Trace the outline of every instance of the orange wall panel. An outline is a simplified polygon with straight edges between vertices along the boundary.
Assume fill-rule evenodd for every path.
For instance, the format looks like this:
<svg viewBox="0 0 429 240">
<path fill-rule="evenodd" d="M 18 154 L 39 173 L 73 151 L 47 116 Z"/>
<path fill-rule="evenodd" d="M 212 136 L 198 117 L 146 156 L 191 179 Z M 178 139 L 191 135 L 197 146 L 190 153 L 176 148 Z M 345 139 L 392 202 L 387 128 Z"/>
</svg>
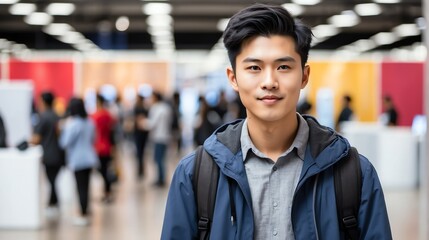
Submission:
<svg viewBox="0 0 429 240">
<path fill-rule="evenodd" d="M 169 64 L 165 62 L 103 62 L 89 61 L 82 64 L 82 81 L 80 85 L 79 93 L 84 94 L 87 89 L 93 89 L 97 90 L 104 84 L 110 84 L 116 87 L 121 94 L 126 87 L 131 87 L 137 89 L 138 85 L 147 84 L 151 85 L 153 89 L 157 90 L 163 93 L 169 92 L 171 84 Z"/>
<path fill-rule="evenodd" d="M 334 119 L 336 120 L 341 109 L 342 99 L 343 95 L 347 94 L 351 96 L 353 100 L 352 105 L 355 115 L 356 120 L 369 122 L 370 121 L 377 121 L 378 115 L 377 117 L 378 68 L 376 63 L 372 62 L 347 62 L 325 61 L 313 61 L 309 63 L 311 72 L 310 73 L 310 80 L 307 87 L 308 95 L 308 100 L 317 108 L 316 98 L 318 90 L 322 88 L 330 88 L 334 94 Z M 313 113 L 315 113 L 315 109 L 313 109 Z"/>
</svg>

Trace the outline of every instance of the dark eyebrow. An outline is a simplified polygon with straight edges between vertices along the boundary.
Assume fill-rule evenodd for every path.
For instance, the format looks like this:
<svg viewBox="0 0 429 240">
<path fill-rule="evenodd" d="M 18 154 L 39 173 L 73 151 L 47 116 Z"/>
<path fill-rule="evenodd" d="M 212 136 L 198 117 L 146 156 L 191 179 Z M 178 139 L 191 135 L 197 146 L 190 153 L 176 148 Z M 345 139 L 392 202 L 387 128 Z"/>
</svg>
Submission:
<svg viewBox="0 0 429 240">
<path fill-rule="evenodd" d="M 241 62 L 247 63 L 245 62 L 262 62 L 262 60 L 254 58 L 248 57 L 246 58 Z"/>
<path fill-rule="evenodd" d="M 296 61 L 293 57 L 289 57 L 290 56 L 286 57 L 283 57 L 275 60 L 275 62 L 296 62 Z"/>
<path fill-rule="evenodd" d="M 282 57 L 275 60 L 275 62 L 296 62 L 296 60 L 292 57 L 286 56 L 288 57 Z M 246 58 L 241 62 L 247 63 L 245 62 L 262 62 L 262 60 L 256 58 L 248 57 Z"/>
</svg>

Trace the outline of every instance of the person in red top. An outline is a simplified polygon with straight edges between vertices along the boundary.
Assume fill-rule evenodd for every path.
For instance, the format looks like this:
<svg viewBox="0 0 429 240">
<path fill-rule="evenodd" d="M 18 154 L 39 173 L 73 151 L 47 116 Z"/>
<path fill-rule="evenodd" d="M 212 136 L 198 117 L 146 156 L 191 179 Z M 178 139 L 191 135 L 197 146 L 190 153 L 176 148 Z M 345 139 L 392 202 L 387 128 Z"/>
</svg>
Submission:
<svg viewBox="0 0 429 240">
<path fill-rule="evenodd" d="M 97 111 L 91 116 L 94 122 L 96 127 L 96 136 L 95 147 L 99 158 L 100 164 L 99 170 L 102 175 L 104 182 L 104 196 L 102 200 L 107 203 L 111 202 L 113 200 L 111 192 L 111 181 L 108 173 L 112 159 L 112 152 L 113 148 L 112 133 L 115 123 L 115 120 L 112 116 L 107 109 L 105 105 L 106 101 L 104 97 L 98 94 L 97 97 Z"/>
</svg>

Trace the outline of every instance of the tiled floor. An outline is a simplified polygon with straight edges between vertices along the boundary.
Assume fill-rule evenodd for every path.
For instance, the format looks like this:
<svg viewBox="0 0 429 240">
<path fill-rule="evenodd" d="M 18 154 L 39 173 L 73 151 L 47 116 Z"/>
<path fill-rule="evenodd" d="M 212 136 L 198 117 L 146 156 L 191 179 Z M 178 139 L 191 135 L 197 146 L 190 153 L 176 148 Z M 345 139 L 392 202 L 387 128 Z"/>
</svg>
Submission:
<svg viewBox="0 0 429 240">
<path fill-rule="evenodd" d="M 87 227 L 78 227 L 71 224 L 77 208 L 76 197 L 70 187 L 69 192 L 63 190 L 63 203 L 59 217 L 53 220 L 49 220 L 44 217 L 44 227 L 38 230 L 14 230 L 0 229 L 0 239 L 9 240 L 32 240 L 81 239 L 102 240 L 125 239 L 129 240 L 140 239 L 159 239 L 161 230 L 165 204 L 168 188 L 155 188 L 151 186 L 155 169 L 150 154 L 147 158 L 147 175 L 142 182 L 136 181 L 134 174 L 134 162 L 132 156 L 126 154 L 122 159 L 121 164 L 123 171 L 121 180 L 115 187 L 116 198 L 114 202 L 106 205 L 100 201 L 101 195 L 101 177 L 95 173 L 92 178 L 92 193 L 91 202 L 92 214 L 91 225 Z M 419 224 L 420 198 L 418 190 L 413 189 L 409 190 L 385 190 L 385 195 L 389 212 L 394 239 L 399 240 L 419 240 Z M 170 175 L 178 161 L 174 154 L 169 152 L 170 160 L 168 167 Z M 131 153 L 131 148 L 127 146 L 125 153 Z M 64 176 L 62 184 L 66 182 Z M 70 178 L 68 183 L 73 184 Z"/>
</svg>

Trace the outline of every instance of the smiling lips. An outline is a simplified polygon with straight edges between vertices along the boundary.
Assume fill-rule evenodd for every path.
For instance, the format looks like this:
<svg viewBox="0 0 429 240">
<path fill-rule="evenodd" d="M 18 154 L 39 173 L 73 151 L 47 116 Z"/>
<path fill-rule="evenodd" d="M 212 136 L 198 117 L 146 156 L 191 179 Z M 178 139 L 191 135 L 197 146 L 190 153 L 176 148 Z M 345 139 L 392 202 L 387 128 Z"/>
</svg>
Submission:
<svg viewBox="0 0 429 240">
<path fill-rule="evenodd" d="M 258 99 L 262 101 L 265 103 L 269 104 L 273 104 L 282 99 L 283 98 L 276 96 L 272 95 L 269 95 L 265 96 L 261 98 Z"/>
</svg>

